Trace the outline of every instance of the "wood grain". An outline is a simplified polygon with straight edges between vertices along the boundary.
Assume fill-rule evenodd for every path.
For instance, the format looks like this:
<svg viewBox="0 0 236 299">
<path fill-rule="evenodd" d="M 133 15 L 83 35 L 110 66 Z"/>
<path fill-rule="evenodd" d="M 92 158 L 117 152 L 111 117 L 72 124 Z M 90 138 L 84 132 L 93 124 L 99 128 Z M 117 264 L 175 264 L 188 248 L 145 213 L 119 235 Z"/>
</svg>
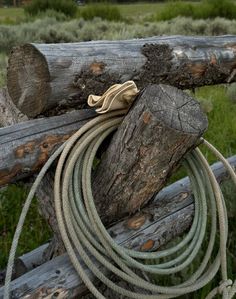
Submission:
<svg viewBox="0 0 236 299">
<path fill-rule="evenodd" d="M 206 129 L 208 124 L 206 116 L 201 110 L 198 102 L 182 91 L 174 87 L 166 85 L 148 85 L 139 96 L 114 135 L 106 152 L 103 156 L 98 168 L 94 175 L 92 185 L 96 206 L 104 223 L 110 223 L 138 210 L 146 204 L 153 196 L 157 192 L 165 185 L 167 179 L 176 168 L 184 155 L 197 145 L 200 137 Z"/>
<path fill-rule="evenodd" d="M 4 185 L 27 176 L 40 170 L 49 157 L 56 148 L 71 136 L 71 134 L 77 130 L 89 120 L 97 114 L 92 110 L 82 110 L 69 113 L 64 115 L 43 119 L 36 119 L 6 127 L 0 129 L 0 145 L 1 149 L 0 158 L 0 186 Z"/>
<path fill-rule="evenodd" d="M 26 121 L 27 119 L 28 118 L 24 115 L 16 108 L 11 99 L 6 88 L 2 88 L 4 89 L 0 89 L 0 127 L 3 127 L 12 125 L 22 121 Z"/>
<path fill-rule="evenodd" d="M 140 89 L 150 84 L 166 83 L 182 89 L 189 89 L 199 86 L 234 82 L 236 78 L 236 36 L 202 37 L 170 36 L 156 37 L 119 41 L 97 41 L 74 43 L 46 44 L 27 44 L 14 48 L 10 56 L 7 77 L 7 85 L 11 96 L 15 104 L 22 112 L 31 117 L 39 114 L 58 105 L 75 107 L 85 103 L 89 94 L 101 94 L 113 84 L 122 83 L 128 80 L 134 80 Z"/>
</svg>

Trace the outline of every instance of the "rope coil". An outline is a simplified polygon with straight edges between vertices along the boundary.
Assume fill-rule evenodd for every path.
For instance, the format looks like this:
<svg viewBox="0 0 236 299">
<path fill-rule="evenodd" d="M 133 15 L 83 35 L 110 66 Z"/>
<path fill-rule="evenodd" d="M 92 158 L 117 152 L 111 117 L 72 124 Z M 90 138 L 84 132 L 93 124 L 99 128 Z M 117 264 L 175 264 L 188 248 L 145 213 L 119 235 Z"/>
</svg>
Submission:
<svg viewBox="0 0 236 299">
<path fill-rule="evenodd" d="M 59 229 L 66 249 L 72 263 L 78 274 L 92 294 L 99 299 L 105 299 L 89 278 L 81 260 L 96 277 L 114 291 L 121 295 L 137 299 L 164 299 L 173 298 L 199 290 L 211 281 L 220 269 L 222 278 L 220 286 L 211 291 L 206 298 L 211 299 L 219 293 L 226 299 L 232 299 L 236 292 L 236 282 L 232 283 L 227 276 L 226 246 L 228 231 L 227 213 L 223 195 L 212 171 L 201 151 L 197 148 L 187 155 L 184 161 L 184 165 L 190 179 L 195 201 L 195 212 L 192 225 L 186 236 L 177 244 L 170 248 L 155 252 L 140 252 L 124 248 L 114 242 L 106 230 L 97 212 L 93 199 L 91 184 L 91 177 L 93 162 L 98 148 L 105 138 L 119 126 L 127 109 L 104 113 L 85 125 L 79 130 L 54 153 L 42 169 L 37 178 L 28 196 L 17 227 L 9 256 L 4 293 L 4 299 L 9 299 L 10 284 L 16 249 L 22 227 L 31 202 L 37 188 L 44 175 L 54 160 L 59 157 L 55 175 L 54 192 L 55 206 Z M 166 287 L 151 283 L 149 279 L 154 275 L 168 275 L 177 273 L 189 266 L 198 254 L 206 235 L 208 212 L 211 216 L 209 240 L 205 254 L 197 270 L 185 281 L 178 285 Z M 106 269 L 127 282 L 144 290 L 152 292 L 152 295 L 143 294 L 142 290 L 138 293 L 123 288 L 114 283 L 111 279 L 98 269 L 94 262 L 94 258 Z M 203 143 L 221 160 L 236 185 L 236 175 L 227 161 L 210 143 L 203 139 Z M 220 248 L 214 260 L 210 263 L 213 251 L 218 224 L 220 232 Z M 162 258 L 168 258 L 168 261 L 161 261 Z M 156 263 L 151 263 L 154 259 Z"/>
</svg>

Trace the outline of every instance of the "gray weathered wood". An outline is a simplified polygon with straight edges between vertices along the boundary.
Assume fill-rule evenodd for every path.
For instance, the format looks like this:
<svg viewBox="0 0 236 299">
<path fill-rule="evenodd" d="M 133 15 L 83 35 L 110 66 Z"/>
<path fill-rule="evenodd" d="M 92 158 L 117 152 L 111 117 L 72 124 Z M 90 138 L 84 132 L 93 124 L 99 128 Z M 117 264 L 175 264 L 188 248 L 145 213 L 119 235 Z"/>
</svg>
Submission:
<svg viewBox="0 0 236 299">
<path fill-rule="evenodd" d="M 48 224 L 56 230 L 57 226 L 55 217 L 51 218 L 50 215 L 53 213 L 50 211 L 54 210 L 53 199 L 54 198 L 50 195 L 53 194 L 53 178 L 54 177 L 53 170 L 49 170 L 43 179 L 36 193 L 36 194 L 41 212 Z M 9 125 L 18 124 L 27 120 L 27 116 L 22 114 L 15 106 L 11 100 L 11 99 L 6 88 L 3 88 L 0 92 L 0 127 L 11 126 Z M 64 247 L 60 239 L 56 237 L 60 234 L 55 234 L 47 248 L 44 253 L 44 261 L 51 259 L 55 255 L 57 255 L 64 252 Z M 38 122 L 35 123 L 38 124 Z"/>
<path fill-rule="evenodd" d="M 45 262 L 44 253 L 46 249 L 47 251 L 49 244 L 49 243 L 42 245 L 28 253 L 21 256 L 16 259 L 14 267 L 15 277 L 19 277 L 42 264 Z"/>
<path fill-rule="evenodd" d="M 2 88 L 4 89 L 0 89 L 0 127 L 10 126 L 11 125 L 15 124 L 21 121 L 26 121 L 27 119 L 27 117 L 20 112 L 15 106 L 11 100 L 11 99 L 6 88 Z"/>
<path fill-rule="evenodd" d="M 207 118 L 202 112 L 198 102 L 182 91 L 174 87 L 160 84 L 161 85 L 149 85 L 139 96 L 114 135 L 110 144 L 93 178 L 93 190 L 96 206 L 101 217 L 105 223 L 110 223 L 128 214 L 132 214 L 146 204 L 152 197 L 157 192 L 165 185 L 167 179 L 176 168 L 179 162 L 187 152 L 197 145 L 200 137 L 207 128 Z"/>
<path fill-rule="evenodd" d="M 61 144 L 71 136 L 71 134 L 77 130 L 89 120 L 97 114 L 92 110 L 79 110 L 81 111 L 76 111 L 60 116 L 43 119 L 36 119 L 0 129 L 0 145 L 1 149 L 0 156 L 0 186 L 21 178 L 25 177 L 39 170 L 47 160 L 51 153 Z"/>
<path fill-rule="evenodd" d="M 132 80 L 136 82 L 139 88 L 143 88 L 149 83 L 164 83 L 176 86 L 183 89 L 206 85 L 234 82 L 236 78 L 235 64 L 236 54 L 236 36 L 204 37 L 193 37 L 177 36 L 159 37 L 121 41 L 97 41 L 62 44 L 28 44 L 14 48 L 10 56 L 7 77 L 7 83 L 10 94 L 17 107 L 28 116 L 34 116 L 59 104 L 76 106 L 80 103 L 84 103 L 90 93 L 100 95 L 112 84 Z"/>
<path fill-rule="evenodd" d="M 112 237 L 121 245 L 138 250 L 155 250 L 186 230 L 191 223 L 194 211 L 193 200 L 190 189 L 190 183 L 187 177 L 165 188 L 160 192 L 150 204 L 137 214 L 133 216 L 117 223 L 108 229 Z M 86 290 L 85 286 L 75 272 L 66 253 L 48 262 L 25 274 L 12 282 L 12 298 L 16 299 L 21 298 L 33 299 L 34 298 L 52 297 L 58 295 L 61 299 L 66 298 L 77 298 L 83 294 Z M 219 182 L 222 182 L 228 178 L 227 172 L 220 162 L 213 164 L 212 168 Z M 227 159 L 236 171 L 236 155 Z M 87 272 L 90 278 L 95 282 L 96 280 L 91 272 Z M 3 287 L 0 290 L 0 298 L 3 298 Z"/>
</svg>

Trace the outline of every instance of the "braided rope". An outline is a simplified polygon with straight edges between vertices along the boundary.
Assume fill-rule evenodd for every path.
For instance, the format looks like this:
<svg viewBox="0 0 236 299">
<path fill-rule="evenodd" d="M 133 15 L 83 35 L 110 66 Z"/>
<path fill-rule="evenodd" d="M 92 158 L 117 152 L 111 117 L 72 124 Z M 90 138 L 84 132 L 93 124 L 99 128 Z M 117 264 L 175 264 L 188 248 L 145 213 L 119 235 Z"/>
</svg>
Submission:
<svg viewBox="0 0 236 299">
<path fill-rule="evenodd" d="M 227 278 L 226 246 L 228 231 L 227 213 L 223 196 L 215 177 L 206 159 L 198 148 L 189 153 L 185 159 L 184 164 L 191 182 L 195 203 L 195 213 L 192 225 L 186 236 L 177 244 L 170 248 L 156 252 L 139 252 L 122 247 L 115 243 L 104 227 L 97 212 L 93 199 L 91 184 L 91 175 L 93 162 L 97 149 L 105 138 L 119 126 L 127 109 L 105 113 L 97 117 L 85 125 L 79 130 L 55 152 L 41 170 L 27 197 L 14 237 L 9 257 L 4 292 L 4 299 L 10 299 L 10 284 L 16 249 L 25 218 L 36 190 L 46 172 L 55 159 L 59 157 L 55 175 L 54 194 L 56 213 L 59 229 L 66 249 L 72 263 L 78 274 L 87 287 L 96 298 L 101 299 L 105 298 L 94 285 L 89 278 L 77 257 L 78 255 L 94 275 L 111 289 L 121 295 L 137 299 L 164 299 L 173 298 L 199 290 L 211 281 L 220 269 L 222 278 L 222 283 L 208 294 L 206 299 L 210 299 L 218 294 L 222 294 L 223 299 L 232 299 L 236 292 L 236 283 Z M 205 254 L 197 270 L 185 281 L 178 285 L 164 286 L 151 283 L 148 278 L 154 275 L 168 275 L 179 272 L 189 266 L 198 254 L 206 235 L 208 212 L 211 217 L 209 240 Z M 130 291 L 119 286 L 97 268 L 91 256 L 116 276 L 141 289 L 137 292 Z M 203 139 L 203 143 L 221 160 L 236 185 L 236 175 L 227 161 L 210 143 Z M 210 264 L 215 243 L 217 224 L 220 232 L 220 247 L 218 253 Z M 151 291 L 152 295 L 143 294 L 141 290 Z M 161 262 L 161 258 L 168 258 L 168 261 Z M 154 259 L 156 263 L 151 263 Z"/>
</svg>

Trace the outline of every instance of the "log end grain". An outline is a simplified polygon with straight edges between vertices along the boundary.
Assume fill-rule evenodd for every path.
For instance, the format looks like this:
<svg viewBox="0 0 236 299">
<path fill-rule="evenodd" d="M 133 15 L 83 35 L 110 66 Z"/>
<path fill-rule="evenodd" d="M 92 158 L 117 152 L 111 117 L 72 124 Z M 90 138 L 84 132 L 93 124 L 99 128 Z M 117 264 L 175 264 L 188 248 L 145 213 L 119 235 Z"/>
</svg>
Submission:
<svg viewBox="0 0 236 299">
<path fill-rule="evenodd" d="M 39 114 L 44 108 L 47 103 L 48 98 L 51 92 L 49 83 L 50 77 L 48 66 L 45 58 L 34 46 L 30 44 L 25 45 L 16 47 L 12 50 L 9 59 L 7 77 L 7 85 L 9 93 L 14 103 L 20 110 L 23 113 L 30 117 L 33 117 Z"/>
<path fill-rule="evenodd" d="M 142 95 L 142 97 L 146 103 L 148 109 L 150 113 L 154 117 L 167 127 L 168 127 L 186 134 L 195 134 L 201 136 L 208 127 L 208 121 L 206 115 L 202 111 L 199 104 L 196 100 L 186 93 L 172 86 L 161 84 L 157 85 L 149 85 L 148 87 Z"/>
</svg>

